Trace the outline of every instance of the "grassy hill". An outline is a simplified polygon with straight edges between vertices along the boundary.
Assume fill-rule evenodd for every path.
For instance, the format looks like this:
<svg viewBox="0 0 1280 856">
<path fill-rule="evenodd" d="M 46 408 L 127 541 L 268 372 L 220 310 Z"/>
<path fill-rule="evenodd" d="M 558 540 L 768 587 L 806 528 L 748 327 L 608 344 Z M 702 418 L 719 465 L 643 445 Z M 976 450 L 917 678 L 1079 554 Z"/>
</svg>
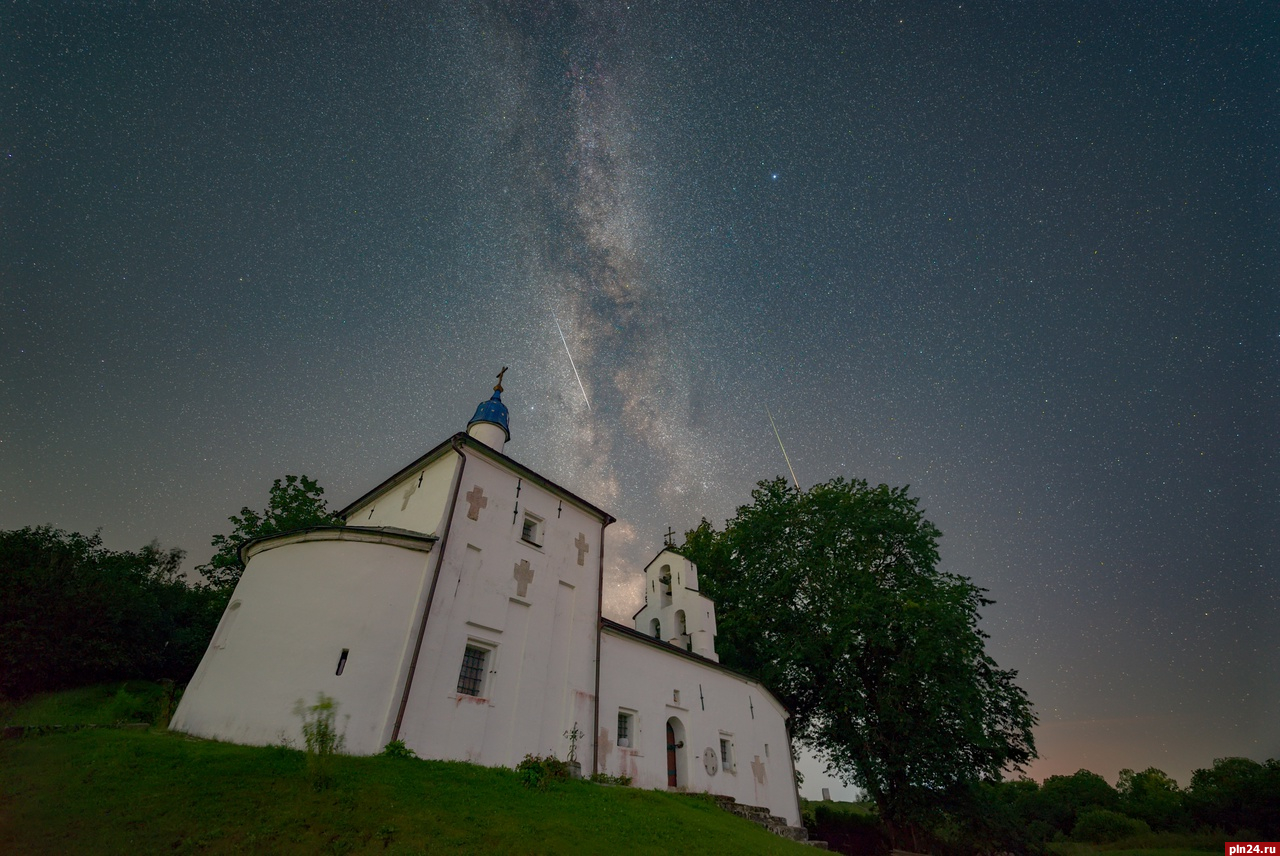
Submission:
<svg viewBox="0 0 1280 856">
<path fill-rule="evenodd" d="M 722 811 L 706 798 L 572 781 L 557 783 L 544 792 L 524 788 L 514 771 L 412 759 L 337 757 L 334 763 L 334 785 L 318 792 L 312 785 L 304 753 L 280 747 L 256 748 L 199 740 L 144 727 L 88 729 L 0 740 L 0 851 L 29 854 L 175 853 L 350 854 L 591 854 L 614 853 L 791 854 L 813 852 Z M 161 694 L 156 685 L 133 684 L 50 695 L 0 711 L 0 720 L 26 725 L 107 724 L 155 709 Z"/>
</svg>

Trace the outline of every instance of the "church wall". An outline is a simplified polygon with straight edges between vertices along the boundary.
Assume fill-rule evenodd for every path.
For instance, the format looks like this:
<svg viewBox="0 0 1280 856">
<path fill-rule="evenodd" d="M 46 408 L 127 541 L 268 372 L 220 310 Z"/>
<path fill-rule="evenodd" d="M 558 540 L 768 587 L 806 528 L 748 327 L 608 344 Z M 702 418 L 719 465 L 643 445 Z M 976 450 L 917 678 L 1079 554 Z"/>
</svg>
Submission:
<svg viewBox="0 0 1280 856">
<path fill-rule="evenodd" d="M 395 485 L 372 500 L 351 510 L 347 518 L 348 525 L 394 527 L 426 534 L 438 534 L 452 494 L 454 472 L 459 462 L 457 455 L 448 450 L 442 456 L 405 476 Z"/>
<path fill-rule="evenodd" d="M 469 448 L 458 500 L 449 529 L 437 588 L 401 736 L 422 757 L 466 760 L 484 764 L 514 766 L 526 754 L 567 756 L 568 742 L 562 735 L 575 724 L 589 736 L 594 715 L 595 631 L 599 591 L 601 519 Z M 459 690 L 459 674 L 468 645 L 485 652 L 483 684 L 475 696 Z M 588 736 L 579 742 L 579 755 L 589 771 L 591 753 Z M 527 519 L 534 527 L 529 544 L 523 537 Z"/>
<path fill-rule="evenodd" d="M 636 788 L 668 788 L 666 722 L 675 720 L 677 739 L 685 745 L 676 751 L 679 787 L 692 792 L 707 792 L 732 796 L 740 803 L 766 807 L 792 825 L 801 824 L 784 709 L 760 684 L 607 629 L 602 632 L 598 758 L 601 772 L 630 776 Z M 627 746 L 618 745 L 618 713 L 630 715 Z M 730 742 L 730 770 L 720 767 L 720 739 Z M 716 771 L 712 775 L 704 761 L 708 751 L 714 756 Z"/>
<path fill-rule="evenodd" d="M 293 711 L 299 698 L 312 705 L 321 691 L 339 703 L 337 725 L 345 730 L 348 753 L 376 754 L 385 744 L 406 665 L 406 654 L 434 555 L 428 543 L 417 549 L 365 541 L 309 540 L 264 550 L 252 556 L 210 645 L 170 724 L 174 730 L 238 743 L 264 745 L 290 738 L 301 747 L 301 720 Z M 344 648 L 348 651 L 340 676 L 337 672 Z"/>
</svg>

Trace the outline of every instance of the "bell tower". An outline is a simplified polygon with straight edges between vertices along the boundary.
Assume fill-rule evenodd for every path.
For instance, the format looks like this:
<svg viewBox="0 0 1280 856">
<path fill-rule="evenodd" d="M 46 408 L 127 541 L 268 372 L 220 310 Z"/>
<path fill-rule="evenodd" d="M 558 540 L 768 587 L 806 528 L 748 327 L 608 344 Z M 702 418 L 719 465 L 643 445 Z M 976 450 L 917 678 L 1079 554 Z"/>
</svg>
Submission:
<svg viewBox="0 0 1280 856">
<path fill-rule="evenodd" d="M 716 626 L 714 602 L 698 591 L 697 566 L 668 545 L 645 569 L 645 606 L 633 617 L 635 630 L 718 663 L 714 645 Z"/>
</svg>

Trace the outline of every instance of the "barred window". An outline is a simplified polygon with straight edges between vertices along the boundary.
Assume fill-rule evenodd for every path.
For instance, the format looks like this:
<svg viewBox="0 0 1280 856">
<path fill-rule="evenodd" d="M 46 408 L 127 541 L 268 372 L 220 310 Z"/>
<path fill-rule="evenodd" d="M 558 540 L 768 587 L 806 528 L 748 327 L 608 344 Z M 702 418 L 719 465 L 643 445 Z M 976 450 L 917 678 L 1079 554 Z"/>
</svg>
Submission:
<svg viewBox="0 0 1280 856">
<path fill-rule="evenodd" d="M 521 538 L 528 543 L 538 546 L 542 546 L 543 536 L 543 520 L 531 514 L 526 514 L 523 522 Z"/>
<path fill-rule="evenodd" d="M 482 648 L 468 645 L 465 650 L 457 686 L 457 693 L 473 696 L 479 696 L 482 688 L 488 651 Z"/>
<path fill-rule="evenodd" d="M 633 715 L 625 711 L 619 711 L 617 722 L 617 745 L 622 748 L 631 748 L 633 726 L 632 719 Z"/>
</svg>

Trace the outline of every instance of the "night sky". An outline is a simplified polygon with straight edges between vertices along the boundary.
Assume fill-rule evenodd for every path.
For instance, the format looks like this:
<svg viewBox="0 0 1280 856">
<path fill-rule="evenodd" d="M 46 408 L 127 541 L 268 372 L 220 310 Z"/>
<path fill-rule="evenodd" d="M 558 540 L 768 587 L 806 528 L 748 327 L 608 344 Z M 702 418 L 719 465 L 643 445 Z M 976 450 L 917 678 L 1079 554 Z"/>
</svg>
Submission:
<svg viewBox="0 0 1280 856">
<path fill-rule="evenodd" d="M 1019 675 L 1040 716 L 1033 776 L 1157 766 L 1187 785 L 1191 770 L 1226 756 L 1280 757 L 1280 291 L 1277 287 L 1279 22 L 1272 3 L 496 3 L 16 3 L 0 11 L 0 528 L 50 523 L 133 550 L 155 537 L 202 562 L 241 505 L 263 506 L 272 479 L 305 472 L 339 508 L 463 426 L 503 365 L 513 435 L 506 453 L 613 513 L 605 612 L 624 621 L 640 601 L 640 570 L 666 532 L 729 517 L 759 479 L 787 473 L 765 409 L 769 408 L 803 487 L 842 475 L 909 487 L 942 531 L 942 569 L 970 576 L 998 602 L 984 613 L 992 656 Z"/>
</svg>

